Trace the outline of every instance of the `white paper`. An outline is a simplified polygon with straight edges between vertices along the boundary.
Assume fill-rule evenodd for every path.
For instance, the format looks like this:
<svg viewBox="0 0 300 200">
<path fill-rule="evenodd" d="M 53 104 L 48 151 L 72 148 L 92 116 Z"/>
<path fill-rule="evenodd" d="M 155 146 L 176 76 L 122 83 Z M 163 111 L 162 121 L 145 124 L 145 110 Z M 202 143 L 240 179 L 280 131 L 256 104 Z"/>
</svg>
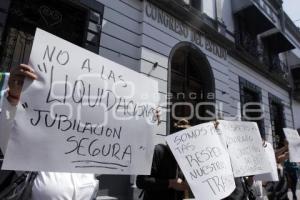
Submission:
<svg viewBox="0 0 300 200">
<path fill-rule="evenodd" d="M 268 159 L 270 165 L 272 170 L 270 173 L 263 174 L 257 175 L 255 175 L 255 180 L 266 181 L 279 181 L 278 173 L 277 169 L 277 165 L 276 161 L 275 154 L 272 144 L 265 142 L 265 144 L 264 149 Z"/>
<path fill-rule="evenodd" d="M 290 162 L 300 162 L 300 137 L 297 131 L 297 130 L 292 129 L 288 128 L 283 128 L 284 132 L 289 145 L 289 158 Z"/>
<path fill-rule="evenodd" d="M 0 113 L 2 109 L 3 100 L 5 92 L 7 88 L 8 83 L 9 73 L 1 73 L 0 71 Z"/>
<path fill-rule="evenodd" d="M 214 123 L 204 123 L 176 133 L 166 137 L 166 140 L 172 151 L 181 169 L 184 174 L 193 193 L 197 200 L 215 200 L 224 198 L 230 195 L 235 190 L 235 184 L 229 157 L 228 153 L 220 137 L 213 124 Z"/>
<path fill-rule="evenodd" d="M 152 139 L 152 129 L 156 125 L 155 112 L 158 100 L 158 86 L 157 82 L 141 74 L 61 39 L 41 30 L 37 29 L 29 63 L 35 70 L 39 78 L 33 82 L 27 81 L 24 86 L 20 102 L 26 111 L 16 113 L 15 124 L 7 149 L 2 169 L 37 171 L 70 172 L 108 174 L 150 174 L 154 147 Z"/>
<path fill-rule="evenodd" d="M 262 144 L 263 143 L 261 138 L 257 124 L 254 122 L 228 121 L 222 121 L 221 119 L 219 126 L 220 130 L 222 133 L 226 142 L 228 149 L 232 165 L 234 176 L 237 177 L 247 176 L 267 173 L 271 172 L 271 168 L 269 164 L 268 159 L 264 151 Z"/>
<path fill-rule="evenodd" d="M 0 147 L 3 154 L 4 155 L 5 155 L 11 131 L 12 125 L 13 127 L 13 122 L 15 115 L 16 110 L 17 108 L 13 106 L 12 107 L 6 98 L 3 98 L 3 108 L 0 114 L 0 125 L 1 129 L 0 134 Z"/>
</svg>

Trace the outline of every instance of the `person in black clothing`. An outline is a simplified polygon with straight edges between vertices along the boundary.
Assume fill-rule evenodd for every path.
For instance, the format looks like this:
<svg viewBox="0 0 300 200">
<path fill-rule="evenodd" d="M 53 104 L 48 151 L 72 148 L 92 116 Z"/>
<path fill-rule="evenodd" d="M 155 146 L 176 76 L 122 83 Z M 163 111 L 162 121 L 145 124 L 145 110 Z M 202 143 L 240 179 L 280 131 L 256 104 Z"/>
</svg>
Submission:
<svg viewBox="0 0 300 200">
<path fill-rule="evenodd" d="M 246 183 L 245 183 L 243 178 L 239 177 L 237 178 L 235 178 L 235 183 L 236 187 L 234 191 L 227 197 L 222 200 L 247 200 L 248 192 L 246 187 L 247 187 Z"/>
<path fill-rule="evenodd" d="M 183 191 L 187 190 L 187 185 L 181 178 L 177 178 L 178 170 L 178 166 L 175 159 L 172 154 L 168 146 L 163 144 L 159 144 L 155 146 L 153 161 L 152 163 L 151 176 L 145 176 L 141 175 L 137 176 L 137 180 L 136 183 L 139 188 L 144 190 L 144 200 L 178 200 L 183 198 Z"/>
<path fill-rule="evenodd" d="M 288 195 L 288 183 L 286 171 L 284 170 L 283 165 L 284 161 L 288 159 L 289 156 L 288 151 L 288 146 L 286 143 L 282 148 L 278 149 L 275 151 L 275 155 L 277 163 L 278 172 L 279 180 L 278 182 L 268 182 L 265 187 L 267 192 L 268 199 L 271 200 L 289 200 Z"/>
<path fill-rule="evenodd" d="M 293 200 L 297 200 L 298 199 L 296 194 L 297 192 L 298 173 L 298 167 L 297 163 L 293 162 L 290 162 L 288 159 L 286 162 L 285 160 L 284 167 L 285 168 L 287 175 L 289 188 L 290 188 L 292 192 Z"/>
<path fill-rule="evenodd" d="M 155 146 L 155 147 L 152 165 L 151 171 L 151 175 L 147 176 L 141 175 L 137 176 L 136 185 L 137 183 L 138 188 L 143 189 L 144 195 L 144 200 L 182 200 L 184 196 L 184 191 L 188 190 L 188 186 L 183 177 L 182 173 L 178 172 L 180 171 L 177 163 L 170 149 L 167 145 L 163 144 L 159 144 Z M 189 123 L 185 120 L 177 122 L 176 127 L 179 129 L 187 128 Z"/>
</svg>

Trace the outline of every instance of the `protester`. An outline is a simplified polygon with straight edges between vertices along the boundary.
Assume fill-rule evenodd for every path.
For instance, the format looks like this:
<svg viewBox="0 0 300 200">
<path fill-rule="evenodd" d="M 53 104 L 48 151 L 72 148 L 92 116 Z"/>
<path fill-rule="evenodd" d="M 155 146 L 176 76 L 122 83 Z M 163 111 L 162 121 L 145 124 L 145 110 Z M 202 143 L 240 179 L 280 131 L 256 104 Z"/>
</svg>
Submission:
<svg viewBox="0 0 300 200">
<path fill-rule="evenodd" d="M 291 162 L 288 159 L 286 162 L 285 160 L 284 166 L 286 170 L 288 176 L 288 180 L 289 186 L 291 189 L 293 197 L 293 200 L 297 200 L 297 196 L 296 194 L 297 190 L 298 174 L 298 167 L 297 163 Z"/>
<path fill-rule="evenodd" d="M 250 177 L 245 177 L 248 193 L 248 200 L 268 200 L 268 198 L 265 191 L 264 190 L 263 186 L 263 182 L 258 180 L 255 180 L 255 176 L 248 176 Z"/>
<path fill-rule="evenodd" d="M 64 199 L 83 200 L 95 199 L 98 188 L 98 182 L 95 178 L 93 174 L 67 173 L 41 172 L 38 172 L 34 180 L 31 190 L 31 200 L 60 200 Z M 18 105 L 20 98 L 21 93 L 24 80 L 26 78 L 33 80 L 38 78 L 34 71 L 29 65 L 22 64 L 12 70 L 8 83 L 9 87 L 3 102 L 6 106 L 4 106 L 0 117 L 1 135 L 0 141 L 8 139 L 7 134 L 9 134 L 12 127 L 14 115 L 16 109 L 22 109 L 22 107 Z M 5 149 L 2 149 L 4 154 L 5 156 Z"/>
<path fill-rule="evenodd" d="M 170 149 L 166 144 L 160 144 L 155 146 L 154 154 L 153 159 L 151 171 L 151 175 L 147 176 L 143 176 L 141 175 L 137 176 L 137 181 L 136 183 L 139 188 L 143 190 L 144 200 L 182 200 L 184 195 L 184 191 L 188 190 L 188 186 L 184 179 L 182 174 L 172 153 Z M 189 126 L 188 121 L 183 119 L 174 125 L 178 131 L 181 129 L 188 128 Z"/>
<path fill-rule="evenodd" d="M 287 160 L 289 156 L 288 151 L 288 146 L 286 142 L 285 141 L 285 145 L 281 148 L 276 150 L 275 153 L 276 160 L 277 164 L 279 180 L 278 182 L 268 182 L 265 187 L 267 192 L 268 199 L 271 200 L 289 200 L 288 197 L 288 183 L 286 171 L 284 170 L 283 163 Z"/>
<path fill-rule="evenodd" d="M 236 187 L 234 191 L 227 197 L 222 200 L 247 200 L 247 193 L 248 195 L 246 185 L 243 179 L 239 177 L 234 179 Z"/>
</svg>

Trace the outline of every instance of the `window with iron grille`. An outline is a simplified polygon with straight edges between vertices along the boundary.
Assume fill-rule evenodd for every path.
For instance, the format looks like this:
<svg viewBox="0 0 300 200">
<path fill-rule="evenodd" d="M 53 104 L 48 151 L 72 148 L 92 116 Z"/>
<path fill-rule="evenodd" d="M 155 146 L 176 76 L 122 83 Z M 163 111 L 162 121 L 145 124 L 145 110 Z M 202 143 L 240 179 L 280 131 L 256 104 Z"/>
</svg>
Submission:
<svg viewBox="0 0 300 200">
<path fill-rule="evenodd" d="M 262 95 L 261 88 L 260 88 L 252 83 L 240 77 L 239 79 L 240 89 L 240 96 L 242 112 L 243 114 L 244 112 L 244 105 L 248 103 L 258 103 L 262 105 Z M 242 113 L 242 119 L 244 121 L 251 121 L 256 122 L 260 131 L 262 139 L 266 137 L 265 136 L 264 119 L 261 119 L 261 116 L 263 116 L 263 111 L 260 106 L 256 105 L 249 105 L 245 107 L 245 108 L 250 110 L 248 111 L 250 112 L 245 111 L 246 116 L 245 117 Z M 260 111 L 254 112 L 250 111 L 251 110 L 262 110 Z M 251 120 L 248 119 L 250 118 Z"/>
<path fill-rule="evenodd" d="M 283 129 L 285 126 L 284 106 L 283 105 L 282 100 L 275 96 L 269 93 L 269 103 L 270 113 L 271 127 L 272 133 L 273 145 L 275 149 L 280 148 L 283 146 L 284 146 L 285 135 L 284 134 Z"/>
<path fill-rule="evenodd" d="M 96 53 L 99 53 L 100 38 L 104 6 L 95 0 L 35 0 L 8 0 L 6 4 L 0 3 L 0 13 L 4 16 L 0 26 L 1 45 L 0 52 L 0 71 L 9 71 L 11 67 L 28 62 L 35 31 L 37 27 L 42 29 L 66 40 Z"/>
</svg>

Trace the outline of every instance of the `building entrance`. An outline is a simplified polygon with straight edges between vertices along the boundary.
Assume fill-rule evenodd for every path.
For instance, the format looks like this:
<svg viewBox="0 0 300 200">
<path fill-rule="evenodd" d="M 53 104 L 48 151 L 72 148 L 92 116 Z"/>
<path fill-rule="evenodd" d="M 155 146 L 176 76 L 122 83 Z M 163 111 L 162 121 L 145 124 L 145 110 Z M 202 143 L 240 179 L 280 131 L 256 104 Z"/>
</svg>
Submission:
<svg viewBox="0 0 300 200">
<path fill-rule="evenodd" d="M 169 99 L 170 103 L 169 126 L 170 133 L 175 133 L 174 124 L 178 119 L 183 118 L 188 119 L 191 125 L 194 125 L 208 121 L 208 117 L 213 118 L 215 109 L 213 105 L 215 101 L 215 88 L 213 72 L 209 63 L 205 55 L 193 44 L 187 42 L 183 42 L 176 45 L 172 50 L 169 63 L 170 64 L 169 77 L 169 91 L 170 95 Z"/>
</svg>

